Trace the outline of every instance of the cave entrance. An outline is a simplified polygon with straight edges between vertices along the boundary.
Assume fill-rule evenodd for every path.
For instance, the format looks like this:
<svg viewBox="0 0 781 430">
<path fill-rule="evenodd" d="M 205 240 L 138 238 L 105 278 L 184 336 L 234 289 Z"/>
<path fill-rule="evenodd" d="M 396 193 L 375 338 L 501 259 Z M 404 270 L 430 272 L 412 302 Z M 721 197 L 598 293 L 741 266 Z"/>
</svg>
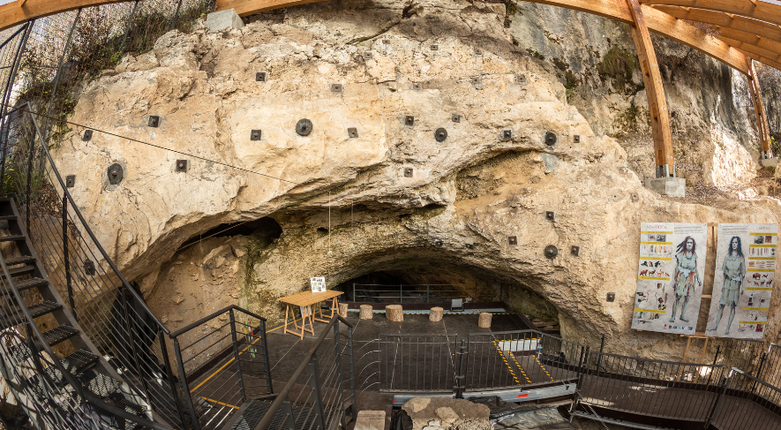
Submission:
<svg viewBox="0 0 781 430">
<path fill-rule="evenodd" d="M 552 331 L 558 331 L 558 308 L 532 288 L 532 279 L 528 283 L 499 274 L 489 269 L 441 259 L 419 256 L 390 261 L 385 260 L 361 264 L 363 273 L 339 284 L 334 289 L 345 292 L 344 298 L 349 302 L 372 304 L 377 308 L 389 304 L 402 304 L 405 310 L 427 310 L 434 306 L 441 306 L 449 310 L 453 299 L 463 299 L 465 309 L 492 309 L 501 308 L 522 314 L 534 321 L 536 326 L 548 328 Z"/>
</svg>

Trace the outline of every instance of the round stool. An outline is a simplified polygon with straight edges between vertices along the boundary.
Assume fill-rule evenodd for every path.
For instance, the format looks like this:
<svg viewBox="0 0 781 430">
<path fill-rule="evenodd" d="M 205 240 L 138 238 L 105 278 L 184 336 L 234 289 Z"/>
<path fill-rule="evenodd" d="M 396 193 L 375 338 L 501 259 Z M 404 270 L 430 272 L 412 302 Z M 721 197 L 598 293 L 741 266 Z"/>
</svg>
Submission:
<svg viewBox="0 0 781 430">
<path fill-rule="evenodd" d="M 339 303 L 338 306 L 338 314 L 343 318 L 347 318 L 347 316 L 349 305 L 346 303 Z"/>
<path fill-rule="evenodd" d="M 484 328 L 486 329 L 491 327 L 492 315 L 491 313 L 483 312 L 479 314 L 478 325 L 480 328 Z"/>
<path fill-rule="evenodd" d="M 359 316 L 361 320 L 371 320 L 373 317 L 373 310 L 372 305 L 368 305 L 364 304 L 365 305 L 360 305 L 360 312 Z"/>
<path fill-rule="evenodd" d="M 401 305 L 388 305 L 385 307 L 386 315 L 387 319 L 393 322 L 402 322 L 404 318 L 403 317 L 403 309 Z"/>
<path fill-rule="evenodd" d="M 432 322 L 438 322 L 442 320 L 443 316 L 443 308 L 441 307 L 432 307 L 430 311 L 429 320 Z"/>
</svg>

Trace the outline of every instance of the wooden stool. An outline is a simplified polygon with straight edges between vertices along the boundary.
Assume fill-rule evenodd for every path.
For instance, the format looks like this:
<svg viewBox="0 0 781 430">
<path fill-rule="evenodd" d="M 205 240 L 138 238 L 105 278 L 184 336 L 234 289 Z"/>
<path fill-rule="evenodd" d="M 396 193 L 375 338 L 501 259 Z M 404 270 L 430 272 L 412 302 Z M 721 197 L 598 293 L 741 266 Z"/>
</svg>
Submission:
<svg viewBox="0 0 781 430">
<path fill-rule="evenodd" d="M 349 305 L 346 303 L 339 303 L 338 306 L 338 314 L 343 318 L 347 318 L 347 316 Z"/>
<path fill-rule="evenodd" d="M 478 325 L 481 328 L 486 328 L 486 329 L 491 327 L 492 315 L 491 313 L 490 313 L 483 312 L 479 314 Z"/>
<path fill-rule="evenodd" d="M 430 311 L 429 320 L 432 322 L 438 322 L 442 320 L 443 316 L 443 308 L 441 307 L 432 307 Z"/>
<path fill-rule="evenodd" d="M 373 317 L 373 310 L 372 305 L 368 305 L 364 304 L 365 305 L 360 305 L 360 313 L 359 315 L 361 320 L 371 320 Z"/>
<path fill-rule="evenodd" d="M 386 315 L 387 319 L 394 322 L 402 322 L 404 318 L 403 317 L 403 309 L 401 305 L 388 305 L 385 307 Z"/>
</svg>

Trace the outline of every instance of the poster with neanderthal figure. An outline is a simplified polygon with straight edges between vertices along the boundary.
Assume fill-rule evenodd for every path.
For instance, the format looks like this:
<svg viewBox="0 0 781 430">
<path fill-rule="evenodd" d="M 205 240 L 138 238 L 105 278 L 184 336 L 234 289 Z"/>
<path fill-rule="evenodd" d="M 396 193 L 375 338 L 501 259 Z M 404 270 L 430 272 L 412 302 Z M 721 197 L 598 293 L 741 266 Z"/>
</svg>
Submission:
<svg viewBox="0 0 781 430">
<path fill-rule="evenodd" d="M 759 339 L 763 337 L 768 316 L 775 269 L 778 240 L 778 224 L 719 224 L 716 265 L 713 290 L 706 332 L 706 336 L 751 339 Z"/>
<path fill-rule="evenodd" d="M 637 285 L 632 324 L 632 329 L 682 334 L 694 334 L 699 313 L 704 275 L 707 245 L 707 223 L 641 223 L 640 252 Z"/>
</svg>

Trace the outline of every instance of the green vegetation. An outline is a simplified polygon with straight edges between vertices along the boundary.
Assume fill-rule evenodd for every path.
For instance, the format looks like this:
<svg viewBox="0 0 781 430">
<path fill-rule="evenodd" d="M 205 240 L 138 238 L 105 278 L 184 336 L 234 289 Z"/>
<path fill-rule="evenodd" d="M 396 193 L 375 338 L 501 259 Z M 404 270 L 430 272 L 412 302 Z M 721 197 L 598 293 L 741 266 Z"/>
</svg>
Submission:
<svg viewBox="0 0 781 430">
<path fill-rule="evenodd" d="M 615 79 L 615 88 L 619 91 L 628 93 L 631 92 L 635 93 L 639 91 L 644 87 L 634 85 L 632 82 L 632 77 L 635 70 L 639 69 L 639 63 L 637 57 L 633 54 L 619 47 L 613 47 L 607 51 L 598 65 L 598 72 L 603 82 L 609 78 Z"/>
<path fill-rule="evenodd" d="M 545 57 L 539 52 L 538 51 L 527 48 L 526 51 L 533 57 L 539 60 L 545 60 Z"/>
<path fill-rule="evenodd" d="M 150 51 L 159 37 L 170 30 L 173 23 L 173 11 L 162 6 L 140 7 L 130 24 L 127 33 L 123 30 L 128 24 L 126 16 L 114 16 L 119 9 L 107 5 L 84 9 L 73 32 L 72 41 L 63 57 L 63 39 L 69 33 L 73 20 L 59 14 L 43 32 L 43 37 L 30 43 L 23 57 L 20 69 L 20 80 L 24 86 L 19 102 L 31 101 L 39 113 L 45 114 L 50 108 L 54 119 L 49 121 L 49 130 L 53 130 L 52 141 L 56 141 L 71 131 L 65 121 L 72 114 L 83 86 L 100 75 L 104 70 L 115 68 L 124 53 L 138 54 Z M 210 0 L 192 0 L 188 7 L 182 6 L 175 28 L 183 32 L 191 31 L 194 23 L 210 8 Z M 54 96 L 52 92 L 61 55 L 63 59 L 62 71 Z M 42 126 L 46 123 L 45 117 L 38 118 Z"/>
</svg>

